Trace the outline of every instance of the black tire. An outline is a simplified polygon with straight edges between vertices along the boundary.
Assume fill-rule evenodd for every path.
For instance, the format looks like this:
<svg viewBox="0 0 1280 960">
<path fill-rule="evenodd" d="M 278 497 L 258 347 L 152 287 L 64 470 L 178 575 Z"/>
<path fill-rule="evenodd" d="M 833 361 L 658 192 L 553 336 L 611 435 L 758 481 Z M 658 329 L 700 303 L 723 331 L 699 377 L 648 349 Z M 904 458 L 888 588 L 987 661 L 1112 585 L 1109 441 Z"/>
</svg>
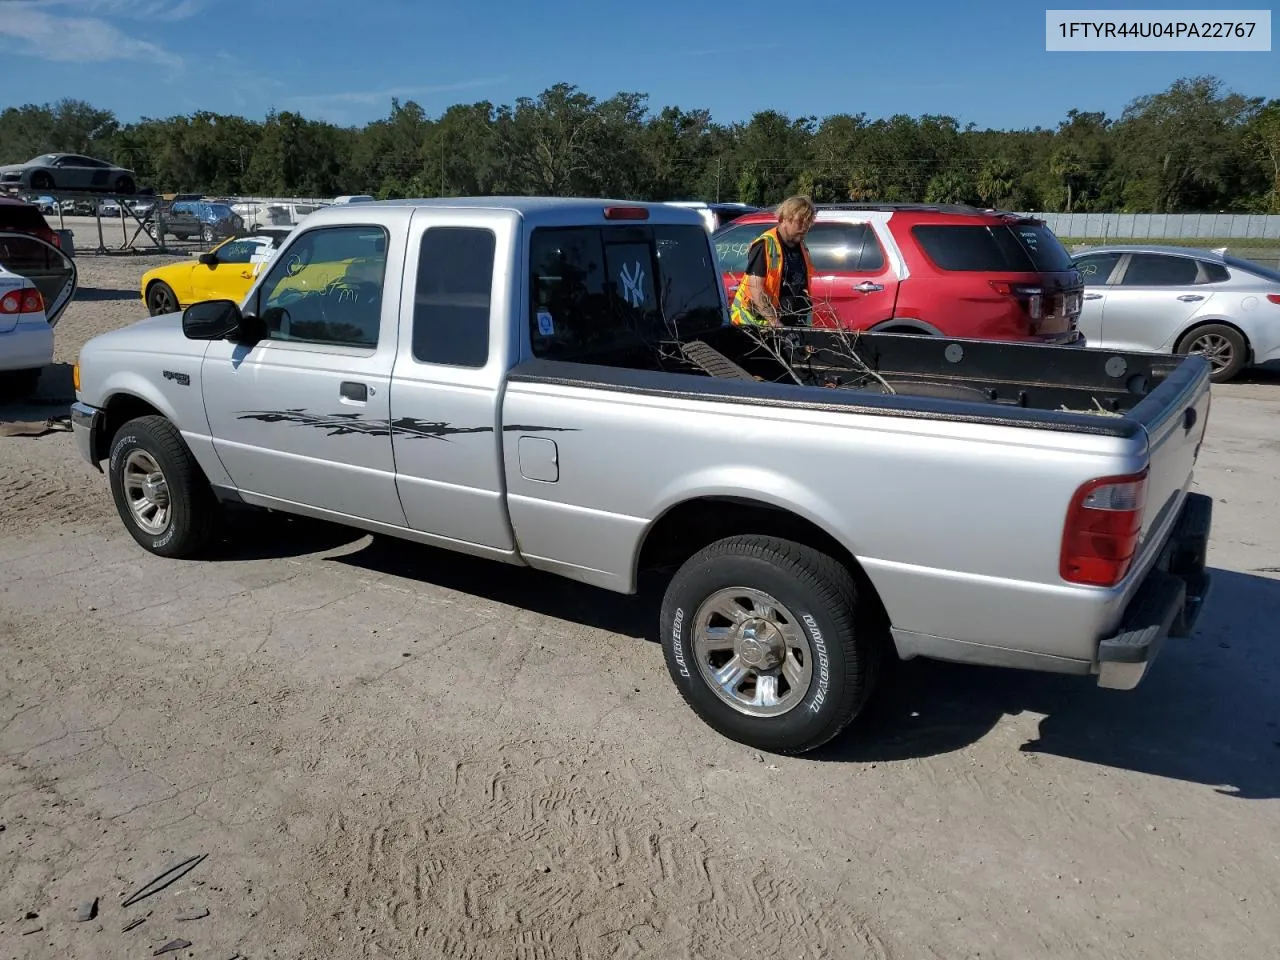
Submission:
<svg viewBox="0 0 1280 960">
<path fill-rule="evenodd" d="M 125 175 L 118 177 L 115 183 L 115 193 L 123 195 L 133 195 L 136 191 L 136 184 L 132 177 Z"/>
<path fill-rule="evenodd" d="M 206 243 L 211 243 L 214 241 L 215 237 L 214 231 L 212 227 L 207 226 L 203 228 L 201 236 L 203 241 Z"/>
<path fill-rule="evenodd" d="M 146 303 L 150 316 L 156 316 L 166 313 L 173 313 L 181 308 L 176 294 L 168 284 L 162 281 L 157 281 L 148 288 Z"/>
<path fill-rule="evenodd" d="M 729 739 L 769 752 L 793 755 L 812 751 L 841 733 L 865 705 L 878 679 L 883 646 L 872 621 L 860 605 L 856 583 L 846 568 L 825 554 L 801 544 L 772 537 L 751 535 L 723 538 L 697 553 L 679 569 L 666 591 L 661 614 L 662 641 L 669 672 L 688 705 L 710 726 Z M 712 659 L 729 656 L 744 666 L 743 656 L 758 657 L 767 641 L 751 650 L 739 647 L 742 633 L 731 649 L 703 656 L 695 636 L 704 606 L 722 591 L 758 591 L 777 604 L 775 621 L 793 623 L 792 639 L 781 641 L 792 666 L 809 660 L 808 679 L 780 694 L 786 711 L 770 716 L 750 715 L 724 700 L 702 673 L 727 666 Z M 775 695 L 783 689 L 786 669 L 776 662 L 771 670 L 757 671 L 756 676 L 772 673 Z M 761 685 L 749 676 L 735 684 L 735 694 L 748 682 L 757 690 Z M 769 627 L 753 635 L 769 637 Z"/>
<path fill-rule="evenodd" d="M 119 429 L 112 441 L 107 473 L 114 502 L 125 527 L 139 544 L 151 553 L 168 558 L 185 558 L 197 555 L 211 543 L 220 514 L 219 505 L 205 476 L 173 424 L 162 416 L 150 415 L 130 420 Z M 163 524 L 157 523 L 158 529 L 150 530 L 141 524 L 130 505 L 131 496 L 126 491 L 125 473 L 145 466 L 148 459 L 157 466 L 162 476 L 167 509 Z M 130 462 L 138 454 L 138 465 Z"/>
<path fill-rule="evenodd" d="M 39 171 L 32 174 L 30 182 L 33 190 L 50 190 L 54 188 L 54 181 L 51 175 L 44 171 Z"/>
<path fill-rule="evenodd" d="M 1213 367 L 1211 381 L 1215 383 L 1227 382 L 1239 374 L 1248 361 L 1249 348 L 1245 338 L 1235 328 L 1222 324 L 1207 324 L 1190 331 L 1179 342 L 1175 352 L 1182 354 L 1202 351 Z"/>
</svg>

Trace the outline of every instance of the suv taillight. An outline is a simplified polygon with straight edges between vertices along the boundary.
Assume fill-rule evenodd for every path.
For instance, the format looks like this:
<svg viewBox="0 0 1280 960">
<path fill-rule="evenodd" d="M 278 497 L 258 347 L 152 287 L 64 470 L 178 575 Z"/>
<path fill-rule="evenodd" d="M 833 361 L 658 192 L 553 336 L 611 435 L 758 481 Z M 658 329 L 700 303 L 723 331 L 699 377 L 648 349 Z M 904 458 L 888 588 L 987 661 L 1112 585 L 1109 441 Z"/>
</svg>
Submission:
<svg viewBox="0 0 1280 960">
<path fill-rule="evenodd" d="M 1095 479 L 1084 484 L 1076 492 L 1068 508 L 1061 549 L 1060 574 L 1067 582 L 1094 586 L 1111 587 L 1119 583 L 1128 572 L 1137 549 L 1145 506 L 1148 474 L 1145 470 L 1137 474 Z"/>
<path fill-rule="evenodd" d="M 1001 281 L 990 281 L 990 285 L 998 293 L 1004 296 L 1010 296 L 1018 300 L 1032 320 L 1039 321 L 1043 316 L 1043 292 L 1041 288 L 1033 285 L 1012 283 Z"/>
<path fill-rule="evenodd" d="M 44 303 L 41 295 L 37 289 L 19 289 L 11 292 L 0 298 L 0 314 L 13 315 L 17 314 L 40 313 L 44 312 Z"/>
</svg>

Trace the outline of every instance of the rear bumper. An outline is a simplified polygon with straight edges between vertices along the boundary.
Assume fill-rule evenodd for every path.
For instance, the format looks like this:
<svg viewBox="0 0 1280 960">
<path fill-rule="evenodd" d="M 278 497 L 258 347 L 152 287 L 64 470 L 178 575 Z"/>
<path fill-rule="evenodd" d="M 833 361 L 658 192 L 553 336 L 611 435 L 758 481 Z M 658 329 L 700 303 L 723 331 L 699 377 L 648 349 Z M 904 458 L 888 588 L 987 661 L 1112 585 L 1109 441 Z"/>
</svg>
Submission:
<svg viewBox="0 0 1280 960">
<path fill-rule="evenodd" d="M 54 350 L 54 334 L 49 325 L 42 320 L 38 323 L 19 322 L 13 329 L 0 334 L 0 372 L 8 372 L 42 368 L 52 362 Z"/>
<path fill-rule="evenodd" d="M 1106 688 L 1127 690 L 1135 688 L 1145 675 L 1167 637 L 1185 637 L 1191 634 L 1210 589 L 1210 578 L 1206 570 L 1206 554 L 1212 523 L 1212 499 L 1202 494 L 1187 494 L 1175 525 L 1157 560 L 1126 608 L 1117 632 L 1101 641 L 1098 650 L 1098 685 Z"/>
</svg>

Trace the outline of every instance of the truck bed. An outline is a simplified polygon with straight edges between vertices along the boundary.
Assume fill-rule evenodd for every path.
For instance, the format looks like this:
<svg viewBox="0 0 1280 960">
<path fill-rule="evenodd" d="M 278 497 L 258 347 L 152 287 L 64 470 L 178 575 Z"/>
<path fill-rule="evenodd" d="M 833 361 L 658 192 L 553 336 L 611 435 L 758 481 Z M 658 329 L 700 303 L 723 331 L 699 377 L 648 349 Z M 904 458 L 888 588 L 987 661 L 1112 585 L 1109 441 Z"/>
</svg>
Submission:
<svg viewBox="0 0 1280 960">
<path fill-rule="evenodd" d="M 515 380 L 553 382 L 650 394 L 696 396 L 739 403 L 812 407 L 816 409 L 1014 426 L 1128 438 L 1168 414 L 1181 393 L 1196 382 L 1208 365 L 1199 358 L 1010 342 L 965 340 L 882 333 L 849 334 L 810 328 L 790 329 L 767 339 L 770 347 L 789 361 L 785 365 L 746 330 L 727 326 L 701 332 L 689 340 L 583 356 L 575 360 L 529 360 L 511 371 Z"/>
</svg>

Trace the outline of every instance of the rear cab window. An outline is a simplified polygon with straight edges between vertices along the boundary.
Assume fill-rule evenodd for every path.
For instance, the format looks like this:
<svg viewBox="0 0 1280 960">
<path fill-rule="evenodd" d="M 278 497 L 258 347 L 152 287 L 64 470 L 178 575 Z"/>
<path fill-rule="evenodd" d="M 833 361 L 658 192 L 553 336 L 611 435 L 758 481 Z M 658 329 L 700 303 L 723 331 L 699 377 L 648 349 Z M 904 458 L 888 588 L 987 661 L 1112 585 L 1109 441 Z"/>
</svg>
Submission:
<svg viewBox="0 0 1280 960">
<path fill-rule="evenodd" d="M 1037 223 L 1017 223 L 1013 224 L 941 224 L 915 225 L 910 231 L 931 261 L 942 270 L 976 272 L 1066 272 L 1075 269 L 1070 254 L 1056 236 L 1047 226 Z"/>
<path fill-rule="evenodd" d="M 533 354 L 539 358 L 588 362 L 604 355 L 654 346 L 722 326 L 726 321 L 720 276 L 705 228 L 687 225 L 627 225 L 533 229 L 530 246 L 531 289 L 529 327 Z"/>
</svg>

